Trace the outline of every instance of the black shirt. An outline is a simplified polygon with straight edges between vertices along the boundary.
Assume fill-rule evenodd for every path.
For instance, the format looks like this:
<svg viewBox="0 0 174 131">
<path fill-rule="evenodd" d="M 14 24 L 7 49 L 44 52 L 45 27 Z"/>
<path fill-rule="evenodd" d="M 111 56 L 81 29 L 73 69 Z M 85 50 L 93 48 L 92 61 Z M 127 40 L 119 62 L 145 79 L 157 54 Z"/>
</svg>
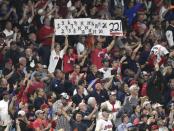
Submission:
<svg viewBox="0 0 174 131">
<path fill-rule="evenodd" d="M 34 106 L 36 110 L 40 109 L 41 105 L 45 103 L 45 99 L 41 98 L 42 97 L 37 97 L 34 102 Z"/>
<path fill-rule="evenodd" d="M 15 84 L 17 82 L 21 81 L 25 76 L 24 72 L 22 71 L 17 71 L 15 72 L 14 72 L 10 78 L 8 80 L 9 84 Z"/>
<path fill-rule="evenodd" d="M 71 127 L 71 131 L 74 131 L 76 129 L 79 131 L 86 131 L 87 129 L 86 125 L 82 122 L 81 123 L 77 123 L 75 120 L 71 119 L 70 122 Z"/>
<path fill-rule="evenodd" d="M 19 123 L 20 129 L 25 131 L 29 131 L 29 129 L 27 125 L 27 123 L 20 119 L 19 118 Z"/>
<path fill-rule="evenodd" d="M 95 89 L 94 92 L 93 90 L 89 96 L 91 97 L 95 97 L 96 100 L 98 104 L 102 104 L 100 103 L 104 102 L 109 99 L 108 95 L 106 90 L 101 90 L 100 94 L 99 92 L 98 94 L 96 91 Z"/>
<path fill-rule="evenodd" d="M 147 128 L 148 130 L 148 125 L 145 123 L 143 123 L 139 125 L 139 131 L 146 131 Z"/>
<path fill-rule="evenodd" d="M 82 95 L 82 97 L 78 94 L 77 94 L 73 96 L 72 99 L 73 103 L 75 103 L 77 107 L 79 104 L 79 102 L 80 104 L 82 100 L 85 100 L 85 95 Z"/>
</svg>

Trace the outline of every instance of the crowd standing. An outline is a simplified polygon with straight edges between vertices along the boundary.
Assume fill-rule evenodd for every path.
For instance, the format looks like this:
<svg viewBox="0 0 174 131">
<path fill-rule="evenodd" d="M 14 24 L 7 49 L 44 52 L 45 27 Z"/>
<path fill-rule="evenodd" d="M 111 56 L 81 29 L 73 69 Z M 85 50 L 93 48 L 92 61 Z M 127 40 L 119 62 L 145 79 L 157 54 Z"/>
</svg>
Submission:
<svg viewBox="0 0 174 131">
<path fill-rule="evenodd" d="M 0 0 L 0 103 L 0 131 L 174 131 L 174 0 Z M 83 35 L 73 36 L 55 36 L 54 23 L 54 19 L 66 19 L 83 18 L 122 20 L 123 36 L 112 36 L 108 37 L 104 36 Z"/>
</svg>

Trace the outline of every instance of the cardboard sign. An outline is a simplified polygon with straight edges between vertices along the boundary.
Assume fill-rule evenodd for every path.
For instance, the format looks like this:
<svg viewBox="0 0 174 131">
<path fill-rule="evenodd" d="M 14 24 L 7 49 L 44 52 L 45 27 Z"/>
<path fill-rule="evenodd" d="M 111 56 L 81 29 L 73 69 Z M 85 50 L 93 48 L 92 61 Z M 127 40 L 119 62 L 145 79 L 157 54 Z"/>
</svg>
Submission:
<svg viewBox="0 0 174 131">
<path fill-rule="evenodd" d="M 122 25 L 121 20 L 103 20 L 95 19 L 85 18 L 82 18 L 78 19 L 55 19 L 54 24 L 55 22 L 55 27 L 56 35 L 86 35 L 90 34 L 95 35 L 110 36 L 114 35 L 118 36 L 122 36 L 123 34 L 122 29 Z"/>
</svg>

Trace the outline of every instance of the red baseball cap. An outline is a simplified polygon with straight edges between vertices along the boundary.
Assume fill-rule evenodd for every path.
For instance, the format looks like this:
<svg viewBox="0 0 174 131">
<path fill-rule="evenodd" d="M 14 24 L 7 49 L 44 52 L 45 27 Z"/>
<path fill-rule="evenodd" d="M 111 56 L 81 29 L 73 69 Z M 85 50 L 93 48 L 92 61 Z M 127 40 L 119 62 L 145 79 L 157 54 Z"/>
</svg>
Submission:
<svg viewBox="0 0 174 131">
<path fill-rule="evenodd" d="M 41 106 L 41 110 L 43 110 L 47 108 L 48 108 L 50 107 L 46 104 L 42 104 Z"/>
</svg>

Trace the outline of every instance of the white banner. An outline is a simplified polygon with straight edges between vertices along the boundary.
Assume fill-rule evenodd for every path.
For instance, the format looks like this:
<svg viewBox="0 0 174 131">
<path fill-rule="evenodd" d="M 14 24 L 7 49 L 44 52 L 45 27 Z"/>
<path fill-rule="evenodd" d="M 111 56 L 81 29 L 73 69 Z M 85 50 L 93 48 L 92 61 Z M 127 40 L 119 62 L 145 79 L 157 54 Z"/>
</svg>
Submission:
<svg viewBox="0 0 174 131">
<path fill-rule="evenodd" d="M 114 35 L 118 36 L 122 36 L 123 34 L 122 29 L 122 25 L 121 20 L 103 20 L 95 19 L 85 18 L 82 18 L 78 19 L 55 19 L 54 24 L 55 22 L 55 27 L 56 35 L 86 35 L 91 34 L 95 35 L 110 36 Z"/>
</svg>

